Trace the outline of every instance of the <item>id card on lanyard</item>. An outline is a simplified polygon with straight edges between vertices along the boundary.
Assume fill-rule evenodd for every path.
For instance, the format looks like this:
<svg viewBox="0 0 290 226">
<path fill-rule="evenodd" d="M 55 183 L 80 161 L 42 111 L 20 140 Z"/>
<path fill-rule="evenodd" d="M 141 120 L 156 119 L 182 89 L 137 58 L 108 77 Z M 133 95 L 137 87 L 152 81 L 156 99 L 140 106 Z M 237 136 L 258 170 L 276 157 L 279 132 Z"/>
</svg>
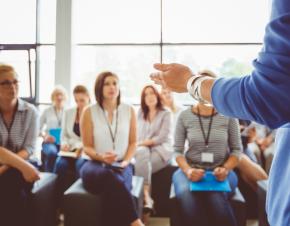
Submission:
<svg viewBox="0 0 290 226">
<path fill-rule="evenodd" d="M 208 152 L 209 139 L 210 137 L 211 130 L 213 119 L 214 114 L 214 110 L 213 108 L 209 124 L 207 136 L 206 137 L 205 131 L 200 114 L 199 108 L 197 107 L 198 112 L 198 116 L 200 125 L 202 131 L 203 139 L 204 137 L 205 148 L 203 152 L 201 154 L 201 161 L 205 163 L 213 163 L 214 161 L 214 154 L 210 152 Z"/>
<path fill-rule="evenodd" d="M 213 163 L 214 161 L 214 157 L 213 153 L 203 152 L 201 154 L 201 158 L 202 162 L 207 163 Z"/>
<path fill-rule="evenodd" d="M 57 120 L 57 128 L 61 128 L 61 122 L 63 113 L 63 109 L 59 112 L 57 111 L 55 107 L 54 106 L 54 110 L 55 116 Z"/>
</svg>

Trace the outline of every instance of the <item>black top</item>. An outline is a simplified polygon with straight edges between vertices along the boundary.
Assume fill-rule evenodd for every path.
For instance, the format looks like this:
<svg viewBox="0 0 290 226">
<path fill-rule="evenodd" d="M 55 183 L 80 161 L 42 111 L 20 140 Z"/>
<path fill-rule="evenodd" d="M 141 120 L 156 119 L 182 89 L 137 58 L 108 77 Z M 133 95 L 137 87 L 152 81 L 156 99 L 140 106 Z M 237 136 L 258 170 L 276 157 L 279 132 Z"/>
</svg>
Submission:
<svg viewBox="0 0 290 226">
<path fill-rule="evenodd" d="M 80 126 L 78 122 L 75 122 L 74 124 L 73 131 L 76 135 L 80 137 Z"/>
</svg>

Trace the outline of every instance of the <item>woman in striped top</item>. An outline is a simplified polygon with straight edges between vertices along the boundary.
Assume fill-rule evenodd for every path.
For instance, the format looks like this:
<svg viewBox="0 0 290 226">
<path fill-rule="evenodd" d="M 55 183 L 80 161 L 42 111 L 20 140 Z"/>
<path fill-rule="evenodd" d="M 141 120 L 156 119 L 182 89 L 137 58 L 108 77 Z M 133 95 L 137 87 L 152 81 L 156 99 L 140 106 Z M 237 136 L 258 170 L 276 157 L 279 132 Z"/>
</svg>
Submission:
<svg viewBox="0 0 290 226">
<path fill-rule="evenodd" d="M 29 214 L 27 206 L 27 202 L 32 188 L 33 182 L 39 178 L 37 172 L 32 166 L 25 162 L 35 150 L 35 143 L 37 135 L 38 121 L 38 114 L 36 108 L 30 104 L 22 100 L 18 97 L 19 89 L 19 83 L 17 74 L 12 66 L 0 63 L 0 162 L 0 225 L 8 225 L 12 226 L 29 225 Z"/>
<path fill-rule="evenodd" d="M 175 134 L 175 141 L 174 150 L 178 153 L 176 160 L 180 168 L 173 174 L 173 180 L 176 196 L 180 204 L 182 210 L 184 225 L 197 225 L 202 226 L 215 224 L 225 226 L 235 226 L 236 222 L 228 198 L 230 197 L 223 192 L 191 192 L 189 189 L 189 183 L 192 181 L 198 181 L 202 179 L 207 170 L 212 171 L 218 181 L 223 181 L 228 177 L 233 193 L 237 185 L 237 178 L 235 174 L 232 170 L 237 166 L 242 149 L 240 137 L 239 125 L 237 120 L 225 117 L 217 113 L 213 107 L 207 106 L 199 102 L 198 104 L 182 112 L 179 117 L 177 122 Z M 188 149 L 184 154 L 184 146 L 186 139 L 190 145 Z"/>
</svg>

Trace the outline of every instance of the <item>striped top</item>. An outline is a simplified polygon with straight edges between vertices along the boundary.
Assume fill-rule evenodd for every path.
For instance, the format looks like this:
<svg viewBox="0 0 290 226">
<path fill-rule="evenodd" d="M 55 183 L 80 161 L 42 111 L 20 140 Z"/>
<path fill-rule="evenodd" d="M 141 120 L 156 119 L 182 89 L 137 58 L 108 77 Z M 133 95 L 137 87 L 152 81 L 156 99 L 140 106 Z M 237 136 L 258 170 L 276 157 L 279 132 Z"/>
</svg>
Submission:
<svg viewBox="0 0 290 226">
<path fill-rule="evenodd" d="M 38 132 L 38 112 L 34 106 L 18 98 L 18 103 L 16 113 L 15 111 L 14 119 L 10 128 L 10 132 L 6 127 L 2 116 L 0 113 L 0 146 L 4 147 L 13 152 L 17 153 L 22 150 L 26 150 L 31 156 L 35 150 L 36 140 Z"/>
<path fill-rule="evenodd" d="M 192 112 L 191 107 L 182 112 L 179 117 L 177 122 L 175 134 L 175 139 L 174 150 L 179 154 L 184 154 L 188 163 L 193 167 L 208 169 L 212 169 L 223 164 L 227 159 L 230 154 L 239 157 L 242 151 L 241 141 L 238 120 L 226 117 L 216 113 L 213 117 L 212 125 L 209 140 L 208 148 L 206 148 L 205 142 L 199 120 L 198 115 Z M 202 163 L 201 154 L 203 152 L 213 153 L 214 158 L 213 163 L 203 162 Z M 210 120 L 211 116 L 201 116 L 204 130 L 206 135 L 208 134 Z M 188 150 L 184 151 L 185 142 L 187 139 L 189 146 Z"/>
</svg>

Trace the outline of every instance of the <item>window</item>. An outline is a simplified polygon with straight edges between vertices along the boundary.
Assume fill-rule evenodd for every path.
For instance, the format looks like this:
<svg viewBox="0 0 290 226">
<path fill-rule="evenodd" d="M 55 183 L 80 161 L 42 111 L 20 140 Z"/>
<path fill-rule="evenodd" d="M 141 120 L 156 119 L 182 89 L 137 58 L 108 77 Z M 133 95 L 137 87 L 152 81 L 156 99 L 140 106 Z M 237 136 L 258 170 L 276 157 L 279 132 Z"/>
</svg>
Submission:
<svg viewBox="0 0 290 226">
<path fill-rule="evenodd" d="M 55 47 L 56 25 L 56 0 L 38 0 L 38 35 L 38 63 L 39 85 L 39 104 L 46 104 L 51 102 L 50 98 L 50 94 L 54 88 L 55 76 Z"/>
<path fill-rule="evenodd" d="M 24 43 L 27 44 L 31 44 L 36 42 L 36 0 L 27 0 L 23 1 L 19 0 L 0 0 L 1 9 L 0 20 L 0 44 L 20 44 Z"/>
<path fill-rule="evenodd" d="M 168 1 L 164 1 L 164 18 L 163 22 L 164 30 L 164 42 L 177 43 L 258 43 L 262 42 L 266 22 L 268 18 L 268 4 L 266 0 L 220 0 L 216 1 L 208 0 L 170 0 Z"/>
<path fill-rule="evenodd" d="M 42 45 L 38 48 L 39 58 L 39 88 L 39 100 L 40 104 L 46 104 L 51 103 L 50 95 L 55 85 L 55 49 L 54 45 Z"/>
<path fill-rule="evenodd" d="M 158 43 L 160 40 L 160 2 L 156 0 L 124 0 L 120 1 L 112 0 L 83 0 L 74 2 L 75 18 L 73 22 L 75 26 L 75 41 L 78 43 Z"/>
<path fill-rule="evenodd" d="M 0 20 L 0 62 L 10 64 L 14 66 L 18 74 L 20 82 L 20 96 L 27 98 L 35 98 L 37 94 L 36 85 L 37 76 L 40 82 L 40 86 L 38 86 L 38 90 L 40 90 L 40 101 L 47 101 L 47 95 L 54 85 L 54 55 L 55 33 L 55 28 L 56 0 L 28 0 L 24 1 L 18 0 L 0 0 L 1 9 Z"/>
<path fill-rule="evenodd" d="M 39 43 L 42 44 L 53 44 L 55 43 L 56 29 L 56 0 L 38 0 L 38 15 L 39 21 L 38 19 L 39 27 Z"/>
<path fill-rule="evenodd" d="M 35 53 L 36 47 L 35 43 L 36 39 L 36 0 L 30 0 L 24 1 L 14 0 L 8 1 L 0 0 L 1 9 L 0 20 L 0 62 L 13 65 L 18 74 L 20 82 L 19 91 L 19 95 L 22 97 L 30 98 L 35 96 Z"/>
<path fill-rule="evenodd" d="M 73 85 L 81 84 L 85 85 L 89 90 L 93 91 L 96 75 L 103 71 L 111 71 L 117 74 L 120 80 L 122 99 L 125 98 L 127 102 L 134 104 L 135 103 L 139 103 L 140 99 L 141 91 L 144 85 L 150 82 L 149 75 L 152 71 L 152 65 L 159 60 L 160 54 L 158 46 L 144 46 L 140 45 L 136 46 L 120 46 L 80 46 L 76 48 L 76 56 L 84 56 L 79 58 L 74 70 L 75 74 L 73 82 Z"/>
<path fill-rule="evenodd" d="M 251 62 L 257 55 L 262 45 L 235 45 L 237 44 L 232 45 L 218 44 L 210 45 L 206 44 L 202 45 L 177 45 L 164 45 L 164 62 L 174 62 L 184 64 L 188 66 L 192 69 L 193 73 L 199 71 L 203 69 L 208 69 L 214 71 L 217 75 L 228 76 L 240 76 L 250 74 L 253 68 L 252 67 Z M 175 94 L 176 100 L 184 104 L 192 104 L 192 99 L 189 94 Z"/>
<path fill-rule="evenodd" d="M 34 72 L 35 66 L 35 49 L 30 49 L 28 45 L 26 50 L 15 50 L 6 48 L 6 50 L 4 50 L 0 51 L 0 62 L 4 62 L 8 64 L 13 65 L 18 75 L 18 80 L 20 81 L 19 90 L 19 95 L 22 97 L 32 97 L 36 94 L 34 89 L 35 85 L 35 70 Z M 31 70 L 33 71 L 28 71 Z"/>
<path fill-rule="evenodd" d="M 241 0 L 237 1 L 227 0 L 214 1 L 208 0 L 150 0 L 142 1 L 128 0 L 120 1 L 87 0 L 75 2 L 74 24 L 76 47 L 74 57 L 75 66 L 72 81 L 73 85 L 84 84 L 91 90 L 97 74 L 102 71 L 109 70 L 115 72 L 120 76 L 123 99 L 132 103 L 140 103 L 140 92 L 143 86 L 150 82 L 148 76 L 152 69 L 153 63 L 162 61 L 167 63 L 178 62 L 190 66 L 194 71 L 204 68 L 209 68 L 220 74 L 227 76 L 237 76 L 249 74 L 252 69 L 251 63 L 261 48 L 265 25 L 268 19 L 268 2 L 264 0 L 253 1 L 249 0 Z M 177 95 L 177 99 L 185 103 L 192 103 L 192 99 L 185 95 Z"/>
</svg>

